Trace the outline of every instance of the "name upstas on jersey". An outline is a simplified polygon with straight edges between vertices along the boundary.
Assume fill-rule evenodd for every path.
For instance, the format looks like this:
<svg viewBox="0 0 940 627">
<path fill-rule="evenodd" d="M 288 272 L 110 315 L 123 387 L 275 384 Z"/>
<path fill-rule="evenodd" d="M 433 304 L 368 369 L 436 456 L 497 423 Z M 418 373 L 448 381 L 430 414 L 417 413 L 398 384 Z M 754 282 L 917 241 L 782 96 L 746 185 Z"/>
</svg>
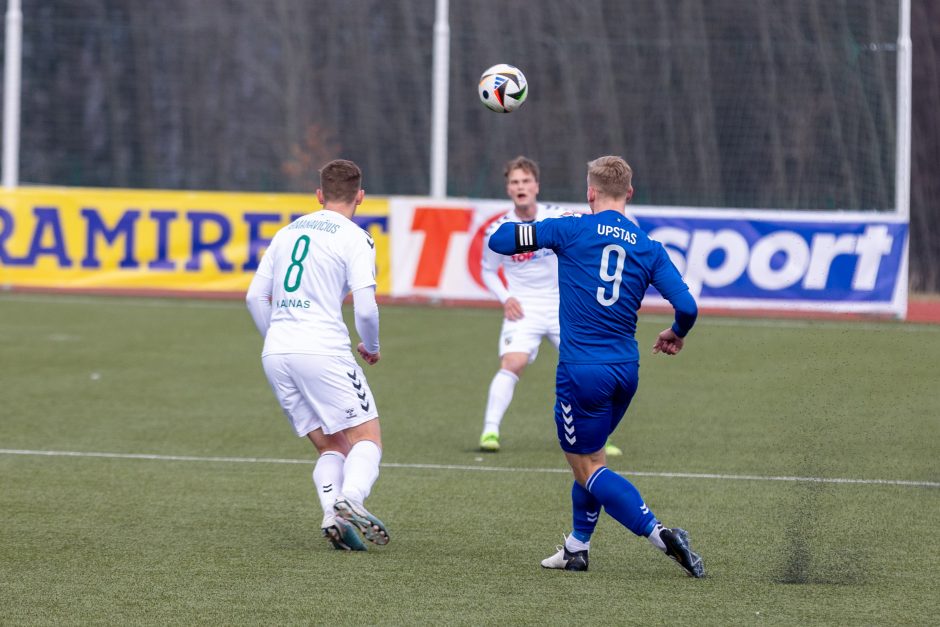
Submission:
<svg viewBox="0 0 940 627">
<path fill-rule="evenodd" d="M 637 240 L 637 234 L 624 228 L 607 225 L 597 224 L 597 233 L 602 236 L 610 236 L 635 245 Z"/>
</svg>

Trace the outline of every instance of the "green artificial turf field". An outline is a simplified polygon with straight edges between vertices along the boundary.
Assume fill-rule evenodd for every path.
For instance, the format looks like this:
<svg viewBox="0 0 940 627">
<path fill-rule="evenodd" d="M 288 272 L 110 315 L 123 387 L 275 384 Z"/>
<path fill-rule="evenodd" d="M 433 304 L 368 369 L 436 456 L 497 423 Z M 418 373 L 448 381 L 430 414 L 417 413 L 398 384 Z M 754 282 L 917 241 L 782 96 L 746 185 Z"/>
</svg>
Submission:
<svg viewBox="0 0 940 627">
<path fill-rule="evenodd" d="M 385 446 L 383 469 L 367 505 L 390 526 L 391 543 L 362 553 L 334 552 L 319 535 L 320 510 L 310 479 L 314 450 L 294 436 L 266 384 L 260 365 L 260 340 L 242 303 L 5 294 L 0 303 L 0 623 L 357 624 L 932 624 L 940 617 L 938 525 L 940 521 L 940 327 L 894 323 L 757 320 L 702 317 L 679 357 L 651 356 L 648 349 L 668 318 L 642 315 L 637 337 L 644 352 L 639 394 L 613 439 L 625 452 L 609 465 L 632 479 L 663 523 L 686 527 L 706 563 L 707 579 L 689 580 L 672 562 L 605 516 L 593 540 L 589 573 L 545 571 L 538 565 L 570 529 L 570 478 L 554 435 L 552 415 L 555 351 L 547 344 L 521 381 L 502 428 L 502 452 L 484 455 L 476 449 L 488 383 L 497 368 L 498 310 L 392 306 L 382 307 L 382 362 L 366 371 L 380 411 Z"/>
</svg>

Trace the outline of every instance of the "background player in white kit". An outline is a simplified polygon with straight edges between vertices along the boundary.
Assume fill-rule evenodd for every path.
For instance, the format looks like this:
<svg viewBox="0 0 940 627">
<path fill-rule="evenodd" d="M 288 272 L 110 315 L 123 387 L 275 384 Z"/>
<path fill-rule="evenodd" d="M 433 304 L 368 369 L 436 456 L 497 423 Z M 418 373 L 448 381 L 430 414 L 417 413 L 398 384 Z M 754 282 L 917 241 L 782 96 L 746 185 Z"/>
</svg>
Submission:
<svg viewBox="0 0 940 627">
<path fill-rule="evenodd" d="M 271 388 L 298 436 L 309 438 L 320 454 L 312 475 L 323 510 L 322 533 L 339 550 L 365 550 L 356 528 L 370 541 L 382 545 L 390 540 L 385 525 L 362 505 L 378 477 L 381 454 L 381 436 L 376 406 L 366 379 L 351 353 L 351 341 L 340 310 L 346 293 L 353 292 L 355 325 L 361 339 L 356 350 L 370 366 L 379 361 L 379 322 L 375 294 L 375 255 L 373 239 L 351 220 L 364 195 L 359 167 L 349 160 L 334 160 L 322 167 L 317 197 L 323 208 L 296 220 L 275 234 L 249 287 L 245 302 L 264 341 L 262 364 Z"/>
<path fill-rule="evenodd" d="M 481 450 L 494 452 L 500 449 L 500 425 L 513 396 L 515 386 L 526 366 L 535 360 L 542 339 L 547 338 L 558 348 L 560 342 L 558 273 L 555 253 L 548 249 L 506 257 L 489 249 L 488 238 L 501 225 L 508 222 L 531 222 L 560 217 L 566 212 L 562 208 L 538 203 L 539 181 L 539 168 L 536 162 L 524 156 L 519 156 L 506 163 L 504 170 L 507 196 L 513 201 L 514 208 L 492 223 L 485 233 L 482 262 L 482 276 L 484 283 L 504 306 L 504 319 L 499 341 L 500 368 L 490 385 L 480 444 Z M 622 451 L 608 442 L 607 455 L 619 455 Z M 508 284 L 508 289 L 497 274 L 502 265 Z"/>
</svg>

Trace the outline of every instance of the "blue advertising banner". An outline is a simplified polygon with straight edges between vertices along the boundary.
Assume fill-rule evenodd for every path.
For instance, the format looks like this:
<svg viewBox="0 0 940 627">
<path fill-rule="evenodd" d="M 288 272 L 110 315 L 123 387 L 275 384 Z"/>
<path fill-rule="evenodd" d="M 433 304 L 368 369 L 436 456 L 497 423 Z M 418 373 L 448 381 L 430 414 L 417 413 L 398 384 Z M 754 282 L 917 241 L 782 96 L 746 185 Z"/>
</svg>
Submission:
<svg viewBox="0 0 940 627">
<path fill-rule="evenodd" d="M 908 225 L 905 220 L 881 214 L 798 212 L 737 212 L 726 210 L 691 210 L 633 207 L 633 213 L 640 225 L 650 236 L 663 244 L 701 304 L 715 306 L 823 310 L 841 312 L 893 313 L 902 317 L 906 309 Z"/>
</svg>

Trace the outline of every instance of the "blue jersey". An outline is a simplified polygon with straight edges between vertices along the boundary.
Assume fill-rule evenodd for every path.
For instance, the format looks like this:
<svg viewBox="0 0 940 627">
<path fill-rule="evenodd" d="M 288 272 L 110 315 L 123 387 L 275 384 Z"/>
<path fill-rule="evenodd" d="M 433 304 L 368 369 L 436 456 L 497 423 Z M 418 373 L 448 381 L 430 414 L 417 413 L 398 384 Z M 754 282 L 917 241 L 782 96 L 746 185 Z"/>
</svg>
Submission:
<svg viewBox="0 0 940 627">
<path fill-rule="evenodd" d="M 684 336 L 694 324 L 698 309 L 686 285 L 662 245 L 617 211 L 607 210 L 600 213 L 543 220 L 533 224 L 504 224 L 491 237 L 489 247 L 502 254 L 511 254 L 536 248 L 551 248 L 558 258 L 561 340 L 559 361 L 566 363 L 612 364 L 639 361 L 639 355 L 635 338 L 637 315 L 643 297 L 651 284 L 676 308 L 676 321 L 672 329 L 680 336 Z"/>
</svg>

